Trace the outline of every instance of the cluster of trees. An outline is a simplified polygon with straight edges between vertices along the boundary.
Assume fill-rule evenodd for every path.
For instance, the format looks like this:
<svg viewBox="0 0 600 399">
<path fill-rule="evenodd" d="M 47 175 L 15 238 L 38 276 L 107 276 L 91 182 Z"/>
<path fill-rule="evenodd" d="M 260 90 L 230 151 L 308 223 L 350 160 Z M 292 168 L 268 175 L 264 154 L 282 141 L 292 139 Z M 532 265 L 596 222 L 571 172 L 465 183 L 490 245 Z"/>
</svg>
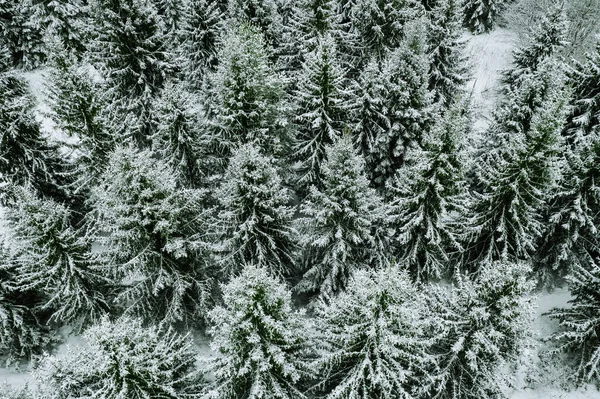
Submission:
<svg viewBox="0 0 600 399">
<path fill-rule="evenodd" d="M 470 107 L 464 88 L 468 75 L 460 37 L 464 25 L 476 31 L 490 30 L 498 5 L 495 1 L 354 0 L 246 1 L 93 0 L 45 3 L 7 2 L 0 11 L 0 44 L 10 56 L 0 63 L 0 199 L 8 223 L 0 248 L 0 352 L 9 360 L 32 357 L 57 343 L 56 327 L 66 323 L 84 331 L 89 349 L 41 361 L 40 375 L 55 397 L 284 398 L 324 395 L 330 398 L 476 398 L 501 395 L 497 376 L 503 364 L 512 362 L 527 343 L 532 281 L 550 288 L 568 278 L 576 295 L 573 309 L 552 311 L 565 329 L 553 337 L 568 352 L 576 352 L 580 381 L 597 379 L 599 344 L 590 325 L 596 326 L 600 201 L 596 184 L 600 153 L 600 46 L 583 61 L 565 65 L 559 55 L 566 45 L 566 17 L 561 5 L 554 5 L 514 55 L 513 67 L 504 73 L 502 95 L 491 126 L 470 152 Z M 50 117 L 68 144 L 46 136 L 36 118 L 35 101 L 16 68 L 46 63 Z M 189 338 L 178 332 L 208 328 L 219 359 L 198 370 Z M 308 316 L 295 308 L 310 303 Z"/>
</svg>

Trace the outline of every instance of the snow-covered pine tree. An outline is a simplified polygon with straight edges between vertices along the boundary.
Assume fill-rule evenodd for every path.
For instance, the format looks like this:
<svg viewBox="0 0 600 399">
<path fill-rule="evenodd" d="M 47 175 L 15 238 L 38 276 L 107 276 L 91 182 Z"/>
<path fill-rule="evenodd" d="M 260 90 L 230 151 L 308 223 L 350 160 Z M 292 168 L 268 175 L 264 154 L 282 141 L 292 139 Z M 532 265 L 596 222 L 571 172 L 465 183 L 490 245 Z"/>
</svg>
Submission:
<svg viewBox="0 0 600 399">
<path fill-rule="evenodd" d="M 425 281 L 439 278 L 448 274 L 448 262 L 451 255 L 460 252 L 461 247 L 457 240 L 457 227 L 452 221 L 452 215 L 463 212 L 466 204 L 466 190 L 463 146 L 468 123 L 463 104 L 455 104 L 424 138 L 423 149 L 409 153 L 409 166 L 398 172 L 394 184 L 390 187 L 395 199 L 392 203 L 395 231 L 395 236 L 399 257 L 399 265 L 407 268 L 414 279 Z"/>
<path fill-rule="evenodd" d="M 315 342 L 321 355 L 312 366 L 320 377 L 316 388 L 328 399 L 373 398 L 390 398 L 413 399 L 416 387 L 425 383 L 427 378 L 421 379 L 433 359 L 427 354 L 428 341 L 424 337 L 426 315 L 423 300 L 405 272 L 396 266 L 372 272 L 360 270 L 353 275 L 346 290 L 330 300 L 321 300 L 316 307 L 317 331 Z"/>
<path fill-rule="evenodd" d="M 347 115 L 349 110 L 348 93 L 345 87 L 344 71 L 340 68 L 337 58 L 337 53 L 334 39 L 327 35 L 320 39 L 316 49 L 307 55 L 298 78 L 298 87 L 296 93 L 296 119 L 298 134 L 294 148 L 294 158 L 298 160 L 297 170 L 299 174 L 298 187 L 303 192 L 312 184 L 322 188 L 321 166 L 325 156 L 325 147 L 334 142 L 336 138 L 340 136 L 345 126 L 350 120 Z"/>
<path fill-rule="evenodd" d="M 51 143 L 42 135 L 40 124 L 35 117 L 35 100 L 29 89 L 27 82 L 13 74 L 2 74 L 0 78 L 0 183 L 13 183 L 17 185 L 31 185 L 41 193 L 63 201 L 67 199 L 67 193 L 65 189 L 66 179 L 64 175 L 65 164 L 61 157 L 55 144 Z"/>
<path fill-rule="evenodd" d="M 428 31 L 428 52 L 430 56 L 429 89 L 435 91 L 435 100 L 448 108 L 465 92 L 464 86 L 468 77 L 467 57 L 465 55 L 465 41 L 461 39 L 462 32 L 460 0 L 438 0 L 430 4 L 431 9 L 427 14 L 430 23 Z"/>
<path fill-rule="evenodd" d="M 404 36 L 404 28 L 406 23 L 423 15 L 424 10 L 419 0 L 355 0 L 350 12 L 353 28 L 357 31 L 359 44 L 363 52 L 363 64 L 374 58 L 381 60 L 391 51 L 398 47 Z"/>
<path fill-rule="evenodd" d="M 587 58 L 586 62 L 579 62 L 575 61 L 575 65 L 568 70 L 568 77 L 569 83 L 572 88 L 573 98 L 571 104 L 571 110 L 563 133 L 571 143 L 583 140 L 589 136 L 593 136 L 595 132 L 600 131 L 600 42 L 599 42 L 594 53 L 587 54 Z"/>
<path fill-rule="evenodd" d="M 217 46 L 218 40 L 224 29 L 225 13 L 220 9 L 218 0 L 187 0 L 183 9 L 183 20 L 179 31 L 180 55 L 184 61 L 184 65 L 182 67 L 185 78 L 192 87 L 197 88 L 201 88 L 203 78 L 206 72 L 211 71 L 217 66 Z"/>
<path fill-rule="evenodd" d="M 301 210 L 304 217 L 298 220 L 302 250 L 303 269 L 307 270 L 296 289 L 301 292 L 329 295 L 344 289 L 353 273 L 358 269 L 382 265 L 386 263 L 382 242 L 387 236 L 380 231 L 385 231 L 387 227 L 386 212 L 381 200 L 375 191 L 369 187 L 369 183 L 364 171 L 364 161 L 357 153 L 348 134 L 336 139 L 333 145 L 326 148 L 326 160 L 323 165 L 323 189 L 312 186 Z M 375 230 L 380 230 L 378 235 Z"/>
<path fill-rule="evenodd" d="M 204 92 L 204 102 L 207 125 L 204 140 L 220 166 L 213 172 L 220 173 L 225 169 L 229 158 L 237 146 L 246 143 L 252 143 L 259 147 L 265 154 L 281 157 L 286 153 L 285 149 L 289 140 L 289 132 L 288 119 L 289 107 L 287 103 L 284 77 L 274 71 L 269 59 L 269 52 L 259 31 L 250 25 L 242 24 L 236 28 L 231 30 L 224 40 L 224 46 L 218 54 L 219 65 L 216 71 L 207 75 L 207 82 Z"/>
<path fill-rule="evenodd" d="M 41 22 L 34 14 L 34 3 L 30 0 L 3 0 L 0 4 L 0 42 L 4 43 L 10 55 L 11 61 L 13 67 L 22 67 L 28 69 L 32 69 L 40 65 L 45 59 L 45 53 L 43 47 L 43 35 L 39 25 Z"/>
<path fill-rule="evenodd" d="M 489 32 L 495 27 L 500 9 L 503 4 L 506 0 L 463 0 L 463 25 L 469 29 L 474 33 L 479 34 Z"/>
<path fill-rule="evenodd" d="M 153 158 L 150 150 L 140 151 L 131 146 L 117 148 L 110 157 L 108 165 L 99 184 L 92 189 L 91 202 L 94 209 L 93 227 L 97 233 L 96 239 L 103 247 L 98 256 L 104 260 L 116 280 L 120 281 L 117 302 L 127 314 L 134 314 L 149 321 L 193 325 L 202 322 L 206 314 L 212 286 L 203 244 L 204 211 L 203 206 L 205 195 L 201 190 L 180 188 L 177 183 L 179 179 L 176 172 L 163 161 Z"/>
<path fill-rule="evenodd" d="M 99 268 L 91 253 L 91 243 L 70 226 L 70 211 L 62 205 L 49 199 L 40 198 L 31 190 L 14 187 L 6 214 L 11 234 L 15 242 L 15 257 L 13 261 L 15 266 L 15 283 L 18 290 L 23 292 L 34 291 L 39 293 L 41 301 L 38 306 L 41 311 L 49 314 L 50 321 L 81 326 L 98 320 L 108 309 L 108 305 L 104 298 L 103 290 L 110 282 Z"/>
<path fill-rule="evenodd" d="M 475 192 L 473 201 L 465 215 L 465 224 L 463 266 L 466 271 L 475 272 L 481 264 L 488 263 L 495 260 L 511 261 L 527 259 L 536 248 L 536 242 L 544 230 L 540 212 L 549 199 L 549 195 L 558 182 L 560 169 L 559 158 L 561 141 L 560 130 L 562 129 L 567 99 L 563 90 L 554 90 L 531 118 L 531 126 L 527 131 L 511 134 L 506 142 L 507 146 L 501 156 L 484 158 L 477 165 L 478 178 L 482 186 L 482 192 Z"/>
<path fill-rule="evenodd" d="M 15 268 L 14 255 L 8 246 L 13 244 L 5 241 L 6 237 L 2 237 L 0 244 L 0 355 L 6 364 L 25 359 L 29 359 L 34 355 L 40 355 L 51 346 L 58 342 L 58 338 L 50 328 L 44 324 L 43 316 L 35 310 L 41 297 L 34 291 L 28 291 L 20 290 L 16 281 L 18 274 Z"/>
<path fill-rule="evenodd" d="M 235 21 L 234 24 L 238 25 L 242 23 L 247 23 L 257 28 L 263 37 L 267 45 L 273 48 L 277 48 L 280 46 L 281 34 L 283 32 L 282 19 L 282 15 L 280 14 L 277 0 L 228 0 L 228 15 Z"/>
<path fill-rule="evenodd" d="M 213 325 L 209 332 L 213 337 L 211 347 L 221 355 L 209 365 L 216 378 L 205 397 L 224 399 L 305 399 L 302 384 L 312 377 L 312 372 L 308 365 L 307 360 L 310 355 L 308 336 L 310 320 L 304 317 L 303 313 L 292 309 L 291 294 L 287 287 L 263 268 L 252 265 L 246 265 L 241 274 L 222 287 L 224 306 L 213 309 L 210 314 Z"/>
<path fill-rule="evenodd" d="M 67 136 L 76 140 L 74 157 L 75 161 L 76 183 L 73 189 L 77 192 L 88 190 L 98 179 L 107 163 L 110 152 L 114 149 L 116 140 L 108 129 L 108 121 L 104 111 L 106 104 L 102 92 L 103 86 L 95 80 L 89 68 L 77 62 L 73 57 L 68 55 L 63 47 L 60 54 L 55 54 L 46 84 L 46 91 L 50 107 L 49 115 L 55 125 L 56 129 Z"/>
<path fill-rule="evenodd" d="M 575 268 L 589 269 L 594 261 L 600 254 L 600 239 L 598 235 L 600 228 L 600 218 L 597 211 L 600 207 L 600 190 L 598 186 L 600 179 L 600 140 L 596 132 L 590 145 L 579 144 L 576 151 L 566 151 L 562 178 L 558 188 L 549 203 L 549 216 L 540 245 L 534 258 L 534 269 L 540 285 L 552 286 L 558 283 Z"/>
<path fill-rule="evenodd" d="M 53 391 L 56 398 L 103 398 L 108 399 L 127 398 L 136 399 L 149 398 L 182 399 L 196 398 L 200 396 L 204 382 L 199 372 L 196 368 L 197 354 L 191 337 L 180 335 L 170 328 L 150 326 L 146 328 L 140 320 L 123 317 L 113 322 L 106 317 L 102 322 L 85 331 L 82 337 L 84 345 L 69 347 L 67 352 L 59 356 L 49 355 L 41 358 L 35 371 L 36 377 Z"/>
<path fill-rule="evenodd" d="M 313 51 L 319 43 L 319 38 L 328 34 L 337 40 L 341 39 L 340 28 L 340 20 L 338 12 L 338 4 L 337 0 L 300 0 L 294 5 L 292 19 L 295 31 L 295 39 L 301 47 L 303 51 Z"/>
<path fill-rule="evenodd" d="M 50 1 L 34 1 L 33 6 L 34 18 L 38 18 L 44 35 L 46 40 L 57 41 L 75 57 L 80 60 L 86 49 L 89 29 L 85 26 L 88 16 L 87 9 L 82 0 L 54 0 Z M 46 50 L 50 59 L 53 55 L 53 49 L 47 48 Z"/>
<path fill-rule="evenodd" d="M 548 14 L 544 16 L 542 20 L 532 31 L 527 40 L 527 44 L 517 49 L 513 52 L 512 68 L 504 72 L 503 83 L 509 87 L 514 88 L 520 86 L 523 78 L 535 73 L 542 64 L 544 60 L 556 55 L 566 45 L 566 37 L 568 30 L 568 25 L 565 14 L 563 3 L 557 3 L 549 10 Z"/>
<path fill-rule="evenodd" d="M 93 36 L 88 51 L 92 61 L 105 78 L 107 103 L 111 105 L 106 110 L 111 116 L 111 127 L 115 135 L 131 138 L 142 147 L 148 146 L 151 127 L 151 100 L 158 93 L 174 70 L 173 55 L 166 46 L 169 41 L 166 28 L 151 0 L 90 0 L 90 7 L 93 24 Z"/>
<path fill-rule="evenodd" d="M 237 273 L 243 265 L 252 263 L 265 268 L 274 276 L 289 276 L 295 271 L 294 262 L 297 234 L 292 225 L 294 209 L 288 205 L 291 201 L 289 192 L 283 185 L 273 158 L 262 154 L 258 148 L 249 143 L 236 149 L 236 154 L 231 160 L 223 179 L 223 183 L 215 195 L 219 203 L 221 209 L 214 223 L 218 239 L 217 250 L 220 255 L 224 276 L 230 276 Z"/>
<path fill-rule="evenodd" d="M 513 365 L 527 347 L 531 346 L 533 313 L 533 298 L 530 294 L 536 284 L 528 279 L 530 268 L 526 264 L 517 263 L 495 262 L 484 268 L 477 280 L 473 282 L 464 277 L 458 279 L 458 285 L 451 289 L 443 286 L 429 287 L 428 304 L 429 321 L 432 328 L 429 332 L 433 341 L 430 353 L 437 359 L 437 367 L 429 374 L 432 381 L 428 381 L 421 385 L 421 397 L 429 399 L 457 399 L 504 398 L 501 388 L 507 376 L 503 374 L 503 367 Z"/>
<path fill-rule="evenodd" d="M 157 10 L 158 15 L 160 16 L 165 26 L 167 34 L 171 35 L 178 31 L 181 26 L 184 12 L 183 8 L 185 4 L 184 2 L 177 0 L 153 0 Z M 178 43 L 172 42 L 167 45 L 172 47 Z"/>
<path fill-rule="evenodd" d="M 159 97 L 155 101 L 153 105 L 153 112 L 155 131 L 152 137 L 152 150 L 174 170 L 182 179 L 183 185 L 194 188 L 200 188 L 203 179 L 202 172 L 202 157 L 200 121 L 199 114 L 199 106 L 193 96 L 186 89 L 182 83 L 171 82 L 167 84 Z"/>
<path fill-rule="evenodd" d="M 405 27 L 406 35 L 397 49 L 390 53 L 388 57 L 383 61 L 382 72 L 386 94 L 384 106 L 384 113 L 389 121 L 389 129 L 375 138 L 373 148 L 368 156 L 370 169 L 369 174 L 373 177 L 372 183 L 384 193 L 386 184 L 390 183 L 398 170 L 404 165 L 406 152 L 411 148 L 417 148 L 421 145 L 422 135 L 430 129 L 433 123 L 436 111 L 433 102 L 434 93 L 428 90 L 429 72 L 430 67 L 427 53 L 426 24 L 425 20 L 419 19 Z"/>
<path fill-rule="evenodd" d="M 558 320 L 560 328 L 547 339 L 555 343 L 557 351 L 565 353 L 568 357 L 568 361 L 561 364 L 566 363 L 573 367 L 575 373 L 574 377 L 577 383 L 597 382 L 600 378 L 600 341 L 596 332 L 600 326 L 600 302 L 597 294 L 600 289 L 600 266 L 597 258 L 593 258 L 586 268 L 575 263 L 571 271 L 571 275 L 567 277 L 569 284 L 570 292 L 573 297 L 569 302 L 570 306 L 566 308 L 554 308 L 547 314 L 550 318 Z"/>
<path fill-rule="evenodd" d="M 351 92 L 351 107 L 353 124 L 352 131 L 361 153 L 366 163 L 366 171 L 370 181 L 375 181 L 377 176 L 375 172 L 379 161 L 377 148 L 379 139 L 390 131 L 390 122 L 387 112 L 386 100 L 389 88 L 386 82 L 386 77 L 382 74 L 381 63 L 374 60 L 366 65 L 356 80 L 352 82 Z"/>
</svg>

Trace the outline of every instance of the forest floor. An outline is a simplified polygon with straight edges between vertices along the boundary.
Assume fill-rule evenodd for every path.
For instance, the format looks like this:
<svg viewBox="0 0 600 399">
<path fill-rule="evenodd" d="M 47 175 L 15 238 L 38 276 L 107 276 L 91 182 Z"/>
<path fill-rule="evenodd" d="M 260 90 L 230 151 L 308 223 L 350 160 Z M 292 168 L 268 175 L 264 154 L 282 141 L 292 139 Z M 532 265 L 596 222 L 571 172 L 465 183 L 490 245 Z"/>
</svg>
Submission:
<svg viewBox="0 0 600 399">
<path fill-rule="evenodd" d="M 464 38 L 468 40 L 466 49 L 471 63 L 472 77 L 468 87 L 474 107 L 475 132 L 480 135 L 489 125 L 498 97 L 498 89 L 501 71 L 507 69 L 510 65 L 512 52 L 517 41 L 516 35 L 508 29 L 498 28 L 489 34 L 475 35 L 465 34 Z M 505 392 L 510 399 L 600 399 L 600 392 L 592 385 L 582 387 L 574 391 L 567 391 L 552 385 L 553 377 L 540 375 L 535 371 L 538 349 L 543 346 L 541 339 L 551 334 L 557 327 L 556 323 L 543 314 L 552 308 L 567 306 L 570 295 L 567 289 L 558 289 L 550 293 L 546 292 L 538 294 L 536 300 L 536 315 L 532 332 L 537 342 L 536 348 L 523 354 L 522 368 L 510 378 L 512 387 L 507 387 Z M 38 117 L 44 131 L 53 140 L 64 143 L 72 142 L 72 138 L 61 136 L 54 128 L 53 123 L 48 116 L 48 109 L 44 87 L 45 76 L 40 70 L 24 74 L 38 100 Z M 0 390 L 3 382 L 15 387 L 35 384 L 35 380 L 26 364 L 18 368 L 0 368 Z M 69 328 L 62 328 L 61 332 L 65 338 L 65 343 L 58 347 L 58 354 L 66 352 L 70 348 L 75 351 L 82 341 L 77 335 L 68 334 Z M 199 351 L 203 356 L 214 356 L 202 335 L 197 335 L 196 339 Z M 0 209 L 0 236 L 3 236 L 4 226 L 1 206 Z M 532 377 L 536 381 L 534 389 L 532 383 L 528 382 Z M 555 370 L 559 375 L 562 370 Z"/>
</svg>

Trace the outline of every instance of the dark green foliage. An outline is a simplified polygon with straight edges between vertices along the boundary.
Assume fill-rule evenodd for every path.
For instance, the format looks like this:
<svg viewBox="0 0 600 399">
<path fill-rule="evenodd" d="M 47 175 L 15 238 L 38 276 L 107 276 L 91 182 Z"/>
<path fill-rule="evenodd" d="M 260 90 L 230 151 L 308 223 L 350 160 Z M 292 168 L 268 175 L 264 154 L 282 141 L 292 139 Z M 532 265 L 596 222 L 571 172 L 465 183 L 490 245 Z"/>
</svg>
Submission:
<svg viewBox="0 0 600 399">
<path fill-rule="evenodd" d="M 302 399 L 306 398 L 302 384 L 306 383 L 313 373 L 306 361 L 310 354 L 308 338 L 309 319 L 305 318 L 303 312 L 292 310 L 291 293 L 287 287 L 263 268 L 247 265 L 238 277 L 233 278 L 228 284 L 222 286 L 224 306 L 213 309 L 210 314 L 213 325 L 209 333 L 213 336 L 212 348 L 220 355 L 210 365 L 210 370 L 215 374 L 215 381 L 210 387 L 207 397 L 223 399 Z"/>
<path fill-rule="evenodd" d="M 12 67 L 22 67 L 28 69 L 32 69 L 40 65 L 45 59 L 41 26 L 41 20 L 35 16 L 35 10 L 34 3 L 30 0 L 2 0 L 0 3 L 0 42 L 7 48 Z"/>
<path fill-rule="evenodd" d="M 312 186 L 306 199 L 300 210 L 304 217 L 298 220 L 301 236 L 302 256 L 305 273 L 302 281 L 295 287 L 298 291 L 312 294 L 319 293 L 326 296 L 343 290 L 356 269 L 385 265 L 387 261 L 386 254 L 386 230 L 389 224 L 388 213 L 375 191 L 370 188 L 364 170 L 364 160 L 355 152 L 350 136 L 346 135 L 336 140 L 326 151 L 327 157 L 322 169 L 323 177 L 323 189 Z"/>
<path fill-rule="evenodd" d="M 13 183 L 17 185 L 31 185 L 39 192 L 60 200 L 65 200 L 67 196 L 64 187 L 66 183 L 65 170 L 65 165 L 59 154 L 57 147 L 42 136 L 39 123 L 34 114 L 35 102 L 25 81 L 11 74 L 0 75 L 0 183 Z"/>
<path fill-rule="evenodd" d="M 217 246 L 225 277 L 237 273 L 244 264 L 254 264 L 263 267 L 275 276 L 290 276 L 295 270 L 293 257 L 296 249 L 296 232 L 292 226 L 293 208 L 288 205 L 291 201 L 289 190 L 282 185 L 282 180 L 273 158 L 262 154 L 258 148 L 249 144 L 237 148 L 237 153 L 231 160 L 223 179 L 223 183 L 215 194 L 221 209 L 214 224 L 218 240 Z"/>
<path fill-rule="evenodd" d="M 7 217 L 13 237 L 16 241 L 14 248 L 15 283 L 18 290 L 24 292 L 35 291 L 40 298 L 39 309 L 51 315 L 49 320 L 53 322 L 82 325 L 96 321 L 109 309 L 102 292 L 110 282 L 98 268 L 98 262 L 94 260 L 91 251 L 91 243 L 70 226 L 70 212 L 63 206 L 51 200 L 39 198 L 29 190 L 15 188 L 7 213 Z"/>
<path fill-rule="evenodd" d="M 600 43 L 598 43 L 595 53 L 587 55 L 587 60 L 585 63 L 575 62 L 575 66 L 568 71 L 569 83 L 573 89 L 573 98 L 571 104 L 571 111 L 564 129 L 564 133 L 568 138 L 571 143 L 583 140 L 585 141 L 587 136 L 591 137 L 600 130 Z"/>
<path fill-rule="evenodd" d="M 119 281 L 117 303 L 125 313 L 142 317 L 146 320 L 158 321 L 170 324 L 180 323 L 190 325 L 201 324 L 206 314 L 208 303 L 211 299 L 211 285 L 203 234 L 205 230 L 203 203 L 206 195 L 200 190 L 179 188 L 177 173 L 164 162 L 153 158 L 150 151 L 139 151 L 131 147 L 118 147 L 111 156 L 106 170 L 99 184 L 92 189 L 93 226 L 97 234 L 94 238 L 103 246 L 98 255 L 110 269 L 114 278 Z"/>
<path fill-rule="evenodd" d="M 550 336 L 549 340 L 555 343 L 556 350 L 565 354 L 575 373 L 574 378 L 577 383 L 598 382 L 600 375 L 599 361 L 600 355 L 600 341 L 597 332 L 600 327 L 600 302 L 598 296 L 600 289 L 600 267 L 595 258 L 585 268 L 579 265 L 574 265 L 568 278 L 570 292 L 573 298 L 568 302 L 572 305 L 567 308 L 554 308 L 548 314 L 550 318 L 558 320 L 561 329 Z"/>
<path fill-rule="evenodd" d="M 135 319 L 125 318 L 112 322 L 105 318 L 101 323 L 90 328 L 83 335 L 84 345 L 74 348 L 69 348 L 68 352 L 60 356 L 48 356 L 41 359 L 36 371 L 41 381 L 54 391 L 55 397 L 81 399 L 94 397 L 106 399 L 118 399 L 122 398 L 135 399 L 157 398 L 166 399 L 187 399 L 198 398 L 204 383 L 195 365 L 197 357 L 190 335 L 181 336 L 170 328 L 158 327 L 144 327 L 140 321 Z"/>
<path fill-rule="evenodd" d="M 489 32 L 495 27 L 502 3 L 506 0 L 463 0 L 463 25 L 475 33 L 479 34 Z"/>
<path fill-rule="evenodd" d="M 549 203 L 549 216 L 541 243 L 535 257 L 535 271 L 538 276 L 539 283 L 550 287 L 558 283 L 574 269 L 589 269 L 600 254 L 600 239 L 598 235 L 598 229 L 600 225 L 600 217 L 597 212 L 600 207 L 600 192 L 598 185 L 600 178 L 600 141 L 595 134 L 593 140 L 589 145 L 581 143 L 573 152 L 567 152 L 562 179 L 557 190 Z"/>
<path fill-rule="evenodd" d="M 409 166 L 400 170 L 391 189 L 394 194 L 393 207 L 395 234 L 399 264 L 408 269 L 414 279 L 423 280 L 436 279 L 447 275 L 450 257 L 460 251 L 461 247 L 457 240 L 458 227 L 451 216 L 464 212 L 466 196 L 465 171 L 464 142 L 468 126 L 465 107 L 459 104 L 450 109 L 423 140 L 423 150 L 418 150 L 409 155 Z"/>
<path fill-rule="evenodd" d="M 429 311 L 433 343 L 431 350 L 439 366 L 429 374 L 433 381 L 426 381 L 420 386 L 424 393 L 423 397 L 431 399 L 461 399 L 504 398 L 502 391 L 502 366 L 513 364 L 532 343 L 533 298 L 530 294 L 535 283 L 527 279 L 530 270 L 526 265 L 498 262 L 486 265 L 477 280 L 459 279 L 456 287 L 450 290 L 446 287 L 429 287 Z"/>
</svg>

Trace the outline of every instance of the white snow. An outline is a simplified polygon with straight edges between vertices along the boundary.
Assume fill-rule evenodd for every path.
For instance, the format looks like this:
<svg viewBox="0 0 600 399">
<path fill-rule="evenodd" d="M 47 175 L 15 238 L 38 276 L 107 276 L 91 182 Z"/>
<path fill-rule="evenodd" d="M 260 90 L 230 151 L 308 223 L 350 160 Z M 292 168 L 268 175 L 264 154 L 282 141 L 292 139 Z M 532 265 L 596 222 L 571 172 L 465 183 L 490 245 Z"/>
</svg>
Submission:
<svg viewBox="0 0 600 399">
<path fill-rule="evenodd" d="M 498 96 L 497 89 L 502 71 L 510 67 L 512 59 L 512 53 L 518 41 L 518 36 L 510 30 L 499 28 L 489 33 L 477 35 L 465 33 L 463 38 L 468 40 L 466 50 L 471 62 L 472 77 L 468 87 L 471 92 L 475 113 L 475 131 L 480 133 L 489 126 L 491 116 L 497 102 Z"/>
</svg>

